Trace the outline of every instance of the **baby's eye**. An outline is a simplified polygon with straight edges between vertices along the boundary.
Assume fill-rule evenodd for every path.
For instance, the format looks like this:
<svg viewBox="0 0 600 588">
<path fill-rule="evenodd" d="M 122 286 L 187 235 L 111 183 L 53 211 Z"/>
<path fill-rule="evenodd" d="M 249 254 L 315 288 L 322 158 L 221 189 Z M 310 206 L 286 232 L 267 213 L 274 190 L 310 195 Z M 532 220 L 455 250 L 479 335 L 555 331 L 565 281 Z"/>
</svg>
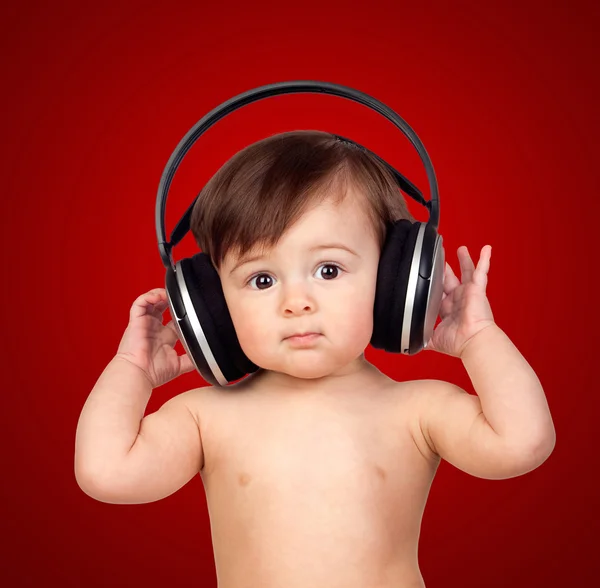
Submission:
<svg viewBox="0 0 600 588">
<path fill-rule="evenodd" d="M 340 266 L 334 263 L 323 263 L 319 265 L 316 273 L 319 275 L 319 268 L 331 268 L 328 270 L 320 274 L 326 280 L 331 280 L 338 276 L 340 272 L 344 271 Z M 247 285 L 251 285 L 254 280 L 257 280 L 257 287 L 252 289 L 264 290 L 268 289 L 272 284 L 272 279 L 270 275 L 265 273 L 259 273 L 248 280 Z"/>
<path fill-rule="evenodd" d="M 264 274 L 259 274 L 248 281 L 248 285 L 251 285 L 252 281 L 256 279 L 258 280 L 257 284 L 257 288 L 253 289 L 263 290 L 268 288 L 270 284 L 268 282 L 269 279 L 271 279 L 269 275 L 262 273 Z M 258 286 L 259 284 L 262 286 L 266 286 L 265 288 Z"/>
<path fill-rule="evenodd" d="M 324 279 L 330 279 L 337 277 L 342 270 L 341 267 L 336 264 L 330 263 L 326 263 L 321 265 L 318 267 L 322 267 L 331 268 L 329 269 L 333 271 L 328 271 L 327 273 L 323 273 L 320 275 L 324 276 L 328 276 Z"/>
</svg>

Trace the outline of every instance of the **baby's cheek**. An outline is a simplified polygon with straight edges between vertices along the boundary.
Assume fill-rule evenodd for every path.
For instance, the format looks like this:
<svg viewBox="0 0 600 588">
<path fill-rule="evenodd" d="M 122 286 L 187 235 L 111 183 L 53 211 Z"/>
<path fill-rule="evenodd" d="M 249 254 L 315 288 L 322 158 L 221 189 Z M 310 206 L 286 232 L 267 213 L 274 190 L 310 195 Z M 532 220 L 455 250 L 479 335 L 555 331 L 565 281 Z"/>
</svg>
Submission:
<svg viewBox="0 0 600 588">
<path fill-rule="evenodd" d="M 362 288 L 359 288 L 350 295 L 344 298 L 345 305 L 338 306 L 338 311 L 344 314 L 345 331 L 352 340 L 361 340 L 367 337 L 367 342 L 370 340 L 373 328 L 373 312 L 375 293 L 374 285 L 370 283 L 365 283 Z"/>
<path fill-rule="evenodd" d="M 369 343 L 372 335 L 373 327 L 373 316 L 372 312 L 367 312 L 363 310 L 361 313 L 357 313 L 354 319 L 348 324 L 349 331 L 347 335 L 350 341 L 352 341 L 361 352 Z"/>
<path fill-rule="evenodd" d="M 256 309 L 244 307 L 230 309 L 233 322 L 240 345 L 245 353 L 252 362 L 260 364 L 261 348 L 268 344 L 269 338 L 273 336 L 272 331 L 269 333 L 268 323 L 265 318 L 261 316 L 260 312 Z"/>
</svg>

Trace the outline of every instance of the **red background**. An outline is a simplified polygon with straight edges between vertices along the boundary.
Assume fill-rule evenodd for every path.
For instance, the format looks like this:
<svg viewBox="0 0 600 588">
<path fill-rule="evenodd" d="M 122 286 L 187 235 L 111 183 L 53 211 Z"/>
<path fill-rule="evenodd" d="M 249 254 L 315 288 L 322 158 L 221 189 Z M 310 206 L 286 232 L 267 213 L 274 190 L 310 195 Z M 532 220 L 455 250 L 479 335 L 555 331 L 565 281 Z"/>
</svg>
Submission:
<svg viewBox="0 0 600 588">
<path fill-rule="evenodd" d="M 456 249 L 464 243 L 475 257 L 486 243 L 494 246 L 487 292 L 496 320 L 535 369 L 545 389 L 557 430 L 557 445 L 551 457 L 534 472 L 508 480 L 478 480 L 443 461 L 433 485 L 422 524 L 418 562 L 428 588 L 591 586 L 600 566 L 591 546 L 599 531 L 596 482 L 598 398 L 592 363 L 595 358 L 598 307 L 592 287 L 598 256 L 596 221 L 597 204 L 599 13 L 592 1 L 547 2 L 360 3 L 334 2 L 216 4 L 102 3 L 13 3 L 0 9 L 2 80 L 2 245 L 4 258 L 2 364 L 2 584 L 8 586 L 217 586 L 204 490 L 199 476 L 165 500 L 143 505 L 109 505 L 91 499 L 78 488 L 73 471 L 75 429 L 80 411 L 96 380 L 117 349 L 134 298 L 165 283 L 153 225 L 156 190 L 164 166 L 179 140 L 204 114 L 232 96 L 269 82 L 310 79 L 334 82 L 367 92 L 396 110 L 417 131 L 434 163 L 440 190 L 441 227 L 448 262 L 457 270 Z M 373 149 L 428 192 L 425 174 L 415 151 L 388 120 L 358 104 L 330 96 L 300 95 L 271 98 L 245 107 L 214 126 L 188 154 L 175 179 L 166 210 L 169 232 L 206 180 L 234 153 L 253 141 L 286 130 L 313 128 L 344 134 Z M 395 379 L 435 378 L 448 380 L 474 392 L 461 361 L 433 352 L 404 357 L 367 349 L 367 358 Z M 154 391 L 147 412 L 155 412 L 169 397 L 204 383 L 194 371 Z M 176 260 L 196 253 L 190 234 L 174 252 Z M 425 210 L 410 199 L 411 210 L 420 221 L 427 218 Z"/>
</svg>

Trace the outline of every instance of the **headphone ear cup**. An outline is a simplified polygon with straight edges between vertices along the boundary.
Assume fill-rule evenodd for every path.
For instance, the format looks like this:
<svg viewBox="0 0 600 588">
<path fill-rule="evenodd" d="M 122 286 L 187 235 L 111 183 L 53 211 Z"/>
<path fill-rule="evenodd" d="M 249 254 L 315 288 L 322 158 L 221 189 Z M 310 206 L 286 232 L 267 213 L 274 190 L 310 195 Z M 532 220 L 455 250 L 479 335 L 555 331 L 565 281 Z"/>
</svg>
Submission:
<svg viewBox="0 0 600 588">
<path fill-rule="evenodd" d="M 186 272 L 185 276 L 192 275 L 194 279 L 186 280 L 194 306 L 198 310 L 206 311 L 207 318 L 206 331 L 209 338 L 209 344 L 214 347 L 215 357 L 229 383 L 257 370 L 258 366 L 249 360 L 241 348 L 225 299 L 220 278 L 208 255 L 204 253 L 200 253 L 193 256 L 190 261 L 192 269 L 191 275 Z"/>
<path fill-rule="evenodd" d="M 169 296 L 176 315 L 182 320 L 175 321 L 184 346 L 190 355 L 196 367 L 204 379 L 211 384 L 224 386 L 257 370 L 258 366 L 249 360 L 242 350 L 226 304 L 219 276 L 206 253 L 199 253 L 190 258 L 180 260 L 177 265 L 179 276 L 175 276 L 173 270 L 168 270 L 167 285 Z M 169 280 L 169 271 L 173 274 Z"/>
<path fill-rule="evenodd" d="M 413 258 L 419 228 L 422 223 L 418 222 L 412 223 L 405 219 L 399 219 L 389 225 L 385 241 L 380 258 L 378 270 L 376 292 L 374 306 L 374 325 L 371 343 L 373 347 L 393 353 L 401 353 L 401 338 L 408 287 L 408 278 Z"/>
</svg>

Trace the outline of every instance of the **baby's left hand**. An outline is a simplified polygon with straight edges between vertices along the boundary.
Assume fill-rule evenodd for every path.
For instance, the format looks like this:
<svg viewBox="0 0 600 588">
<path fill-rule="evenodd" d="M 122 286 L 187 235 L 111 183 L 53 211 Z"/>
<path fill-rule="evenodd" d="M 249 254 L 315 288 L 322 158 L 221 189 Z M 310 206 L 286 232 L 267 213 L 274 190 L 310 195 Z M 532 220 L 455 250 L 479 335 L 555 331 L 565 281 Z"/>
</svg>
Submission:
<svg viewBox="0 0 600 588">
<path fill-rule="evenodd" d="M 440 316 L 442 320 L 435 329 L 431 338 L 424 349 L 436 351 L 455 357 L 461 357 L 463 351 L 468 342 L 479 332 L 488 326 L 495 323 L 490 305 L 486 295 L 487 275 L 489 270 L 491 254 L 491 246 L 487 245 L 482 248 L 480 257 L 476 269 L 466 246 L 460 246 L 457 251 L 461 270 L 462 284 L 447 262 L 444 277 L 444 292 L 440 309 Z"/>
</svg>

